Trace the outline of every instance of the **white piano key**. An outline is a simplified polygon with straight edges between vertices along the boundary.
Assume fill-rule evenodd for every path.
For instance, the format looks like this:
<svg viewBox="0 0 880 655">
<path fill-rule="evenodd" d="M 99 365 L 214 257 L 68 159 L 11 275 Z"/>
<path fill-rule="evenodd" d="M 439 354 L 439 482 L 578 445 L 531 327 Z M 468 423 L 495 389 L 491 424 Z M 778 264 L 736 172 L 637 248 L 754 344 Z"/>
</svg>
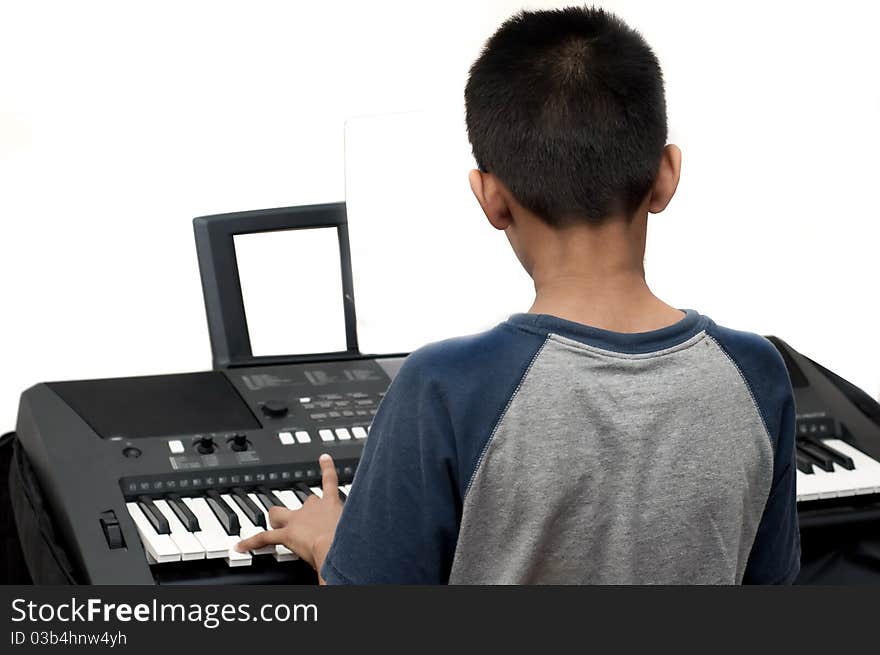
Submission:
<svg viewBox="0 0 880 655">
<path fill-rule="evenodd" d="M 848 472 L 837 464 L 833 464 L 833 471 L 829 472 L 820 469 L 815 472 L 819 483 L 818 492 L 820 499 L 838 497 L 844 489 L 840 486 L 843 478 L 847 477 Z"/>
<path fill-rule="evenodd" d="M 292 490 L 276 490 L 275 492 L 280 501 L 289 509 L 293 510 L 297 510 L 302 507 L 302 503 Z"/>
<path fill-rule="evenodd" d="M 217 557 L 218 552 L 223 556 L 230 567 L 245 566 L 252 564 L 252 558 L 250 554 L 237 552 L 234 547 L 239 541 L 239 537 L 228 535 L 203 497 L 185 497 L 184 501 L 199 521 L 201 531 L 193 534 L 203 543 L 209 558 Z"/>
<path fill-rule="evenodd" d="M 286 561 L 298 559 L 298 555 L 283 545 L 276 545 L 274 555 L 277 562 Z M 253 502 L 262 510 L 266 521 L 266 525 L 271 527 L 268 511 L 263 505 L 256 493 L 249 493 L 248 495 Z"/>
<path fill-rule="evenodd" d="M 241 529 L 240 535 L 241 539 L 249 538 L 263 531 L 262 527 L 253 524 L 239 507 L 233 498 L 227 494 L 222 494 L 221 497 L 226 503 L 237 515 Z M 270 554 L 275 554 L 275 549 L 274 545 L 269 545 L 258 549 L 250 551 L 253 555 Z"/>
<path fill-rule="evenodd" d="M 324 497 L 323 496 L 323 489 L 319 486 L 312 486 L 310 487 L 309 487 L 313 494 L 314 494 L 320 498 Z"/>
<path fill-rule="evenodd" d="M 156 506 L 165 517 L 169 524 L 170 534 L 172 541 L 174 542 L 181 554 L 181 559 L 185 561 L 200 559 L 204 559 L 206 554 L 204 549 L 201 544 L 192 533 L 187 530 L 170 507 L 165 500 L 158 499 L 154 501 Z"/>
<path fill-rule="evenodd" d="M 819 495 L 816 490 L 814 480 L 815 473 L 806 474 L 798 470 L 796 473 L 796 489 L 798 502 L 805 501 L 815 500 L 819 499 Z"/>
<path fill-rule="evenodd" d="M 140 508 L 135 502 L 128 502 L 126 506 L 141 537 L 145 549 L 154 560 L 159 564 L 181 560 L 181 555 L 176 545 L 168 534 L 158 534 Z"/>
</svg>

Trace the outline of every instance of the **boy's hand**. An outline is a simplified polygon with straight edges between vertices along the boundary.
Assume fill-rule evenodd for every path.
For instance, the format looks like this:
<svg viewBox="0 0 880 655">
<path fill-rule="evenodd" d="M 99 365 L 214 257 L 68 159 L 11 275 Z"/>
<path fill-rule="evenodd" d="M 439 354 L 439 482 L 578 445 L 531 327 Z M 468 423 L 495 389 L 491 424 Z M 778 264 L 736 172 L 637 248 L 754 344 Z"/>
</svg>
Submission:
<svg viewBox="0 0 880 655">
<path fill-rule="evenodd" d="M 337 475 L 333 459 L 324 453 L 319 459 L 322 476 L 323 497 L 314 495 L 307 498 L 301 509 L 293 510 L 273 506 L 268 512 L 272 530 L 268 529 L 238 543 L 235 548 L 240 552 L 258 549 L 267 545 L 284 545 L 313 567 L 319 572 L 331 544 L 342 509 L 342 503 L 339 496 Z"/>
</svg>

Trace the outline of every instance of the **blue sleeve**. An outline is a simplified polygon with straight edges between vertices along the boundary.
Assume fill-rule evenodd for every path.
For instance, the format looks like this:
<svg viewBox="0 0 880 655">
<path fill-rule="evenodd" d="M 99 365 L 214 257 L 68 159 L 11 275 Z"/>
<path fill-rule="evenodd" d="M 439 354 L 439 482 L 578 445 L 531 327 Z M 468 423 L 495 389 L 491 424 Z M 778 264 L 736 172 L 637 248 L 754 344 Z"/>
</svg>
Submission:
<svg viewBox="0 0 880 655">
<path fill-rule="evenodd" d="M 796 502 L 795 425 L 795 407 L 791 383 L 781 356 L 769 341 L 757 335 L 720 328 L 714 325 L 708 330 L 739 368 L 751 392 L 766 427 L 774 452 L 771 488 L 749 557 L 743 579 L 743 584 L 791 584 L 800 571 L 800 540 Z"/>
<path fill-rule="evenodd" d="M 439 583 L 446 580 L 456 542 L 461 503 L 455 477 L 456 454 L 448 437 L 450 421 L 440 395 L 435 390 L 420 354 L 415 352 L 406 361 L 385 396 L 374 419 L 349 497 L 345 504 L 333 543 L 321 571 L 323 579 L 330 584 Z"/>
<path fill-rule="evenodd" d="M 789 397 L 782 408 L 779 420 L 772 486 L 750 555 L 743 580 L 744 584 L 792 584 L 800 571 L 800 541 L 796 503 L 795 428 L 795 410 L 793 398 Z"/>
<path fill-rule="evenodd" d="M 442 584 L 448 581 L 457 542 L 464 492 L 489 435 L 543 339 L 502 325 L 485 334 L 430 345 L 409 356 L 390 387 L 375 416 L 355 478 L 321 574 L 328 584 Z"/>
</svg>

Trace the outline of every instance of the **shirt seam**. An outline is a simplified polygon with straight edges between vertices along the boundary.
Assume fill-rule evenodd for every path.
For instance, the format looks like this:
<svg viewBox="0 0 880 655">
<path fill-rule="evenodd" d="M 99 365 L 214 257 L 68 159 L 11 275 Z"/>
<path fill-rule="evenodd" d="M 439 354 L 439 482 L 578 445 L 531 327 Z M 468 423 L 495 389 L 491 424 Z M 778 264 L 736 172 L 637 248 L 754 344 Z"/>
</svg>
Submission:
<svg viewBox="0 0 880 655">
<path fill-rule="evenodd" d="M 465 503 L 471 488 L 489 448 L 497 433 L 499 426 L 520 390 L 526 378 L 533 367 L 536 361 L 544 349 L 549 340 L 549 335 L 541 345 L 533 356 L 525 370 L 521 376 L 519 382 L 502 410 L 496 419 L 489 436 L 482 450 L 462 496 L 462 506 Z"/>
<path fill-rule="evenodd" d="M 605 349 L 589 344 L 555 333 L 549 333 L 548 338 L 561 346 L 580 351 L 588 351 L 596 354 L 613 358 L 636 361 L 657 358 L 677 353 L 695 346 L 708 336 L 704 329 L 683 341 L 669 347 L 643 353 L 627 353 Z"/>
<path fill-rule="evenodd" d="M 762 522 L 775 485 L 778 443 L 774 444 L 769 428 L 766 416 L 758 403 L 753 388 L 745 374 L 736 361 L 716 336 L 710 334 L 709 337 L 716 345 L 740 376 L 750 396 L 752 404 L 760 419 L 770 446 L 771 458 L 771 466 L 770 470 L 771 482 L 758 528 Z M 794 562 L 789 568 L 784 576 L 769 584 L 778 585 L 792 584 L 798 573 L 800 568 L 799 558 L 795 558 Z M 750 553 L 754 550 L 758 535 L 757 530 L 750 549 Z M 790 469 L 791 464 L 787 462 L 785 470 Z"/>
<path fill-rule="evenodd" d="M 615 353 L 625 356 L 635 356 L 654 353 L 671 349 L 688 342 L 697 335 L 708 331 L 708 326 L 711 321 L 705 316 L 697 315 L 697 321 L 687 332 L 683 332 L 675 337 L 668 337 L 673 344 L 644 352 L 628 352 L 627 346 L 622 346 L 622 350 L 615 350 L 598 346 L 588 342 L 559 333 L 553 332 L 553 328 L 542 324 L 540 315 L 536 315 L 536 319 L 526 324 L 521 322 L 515 322 L 509 319 L 501 324 L 523 332 L 533 334 L 544 337 L 552 334 L 579 344 L 610 353 Z M 684 335 L 689 335 L 684 338 L 680 338 Z M 583 326 L 588 328 L 591 326 Z"/>
<path fill-rule="evenodd" d="M 744 373 L 733 357 L 721 343 L 713 335 L 707 335 L 716 345 L 737 372 L 748 392 L 753 406 L 760 419 L 766 436 L 770 444 L 775 466 L 776 450 L 765 414 L 758 403 L 753 389 Z"/>
</svg>

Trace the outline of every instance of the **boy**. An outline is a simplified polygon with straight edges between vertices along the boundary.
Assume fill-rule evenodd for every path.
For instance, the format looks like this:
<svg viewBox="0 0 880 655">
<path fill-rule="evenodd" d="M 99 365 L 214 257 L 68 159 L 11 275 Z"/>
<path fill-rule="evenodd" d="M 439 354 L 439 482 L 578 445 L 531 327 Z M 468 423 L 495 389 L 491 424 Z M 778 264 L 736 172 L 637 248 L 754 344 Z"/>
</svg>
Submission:
<svg viewBox="0 0 880 655">
<path fill-rule="evenodd" d="M 799 537 L 795 504 L 794 411 L 791 386 L 780 356 L 763 337 L 722 328 L 698 312 L 677 310 L 655 297 L 645 283 L 643 265 L 648 214 L 663 211 L 676 191 L 682 155 L 668 144 L 662 71 L 642 37 L 614 16 L 595 8 L 518 13 L 499 28 L 471 69 L 465 93 L 468 133 L 479 168 L 469 174 L 472 190 L 491 225 L 504 233 L 535 286 L 533 307 L 485 333 L 429 345 L 409 356 L 377 413 L 349 499 L 341 506 L 332 458 L 321 456 L 324 493 L 295 512 L 275 508 L 270 515 L 274 528 L 239 544 L 243 550 L 282 542 L 314 566 L 327 583 L 791 583 L 799 571 Z"/>
</svg>

